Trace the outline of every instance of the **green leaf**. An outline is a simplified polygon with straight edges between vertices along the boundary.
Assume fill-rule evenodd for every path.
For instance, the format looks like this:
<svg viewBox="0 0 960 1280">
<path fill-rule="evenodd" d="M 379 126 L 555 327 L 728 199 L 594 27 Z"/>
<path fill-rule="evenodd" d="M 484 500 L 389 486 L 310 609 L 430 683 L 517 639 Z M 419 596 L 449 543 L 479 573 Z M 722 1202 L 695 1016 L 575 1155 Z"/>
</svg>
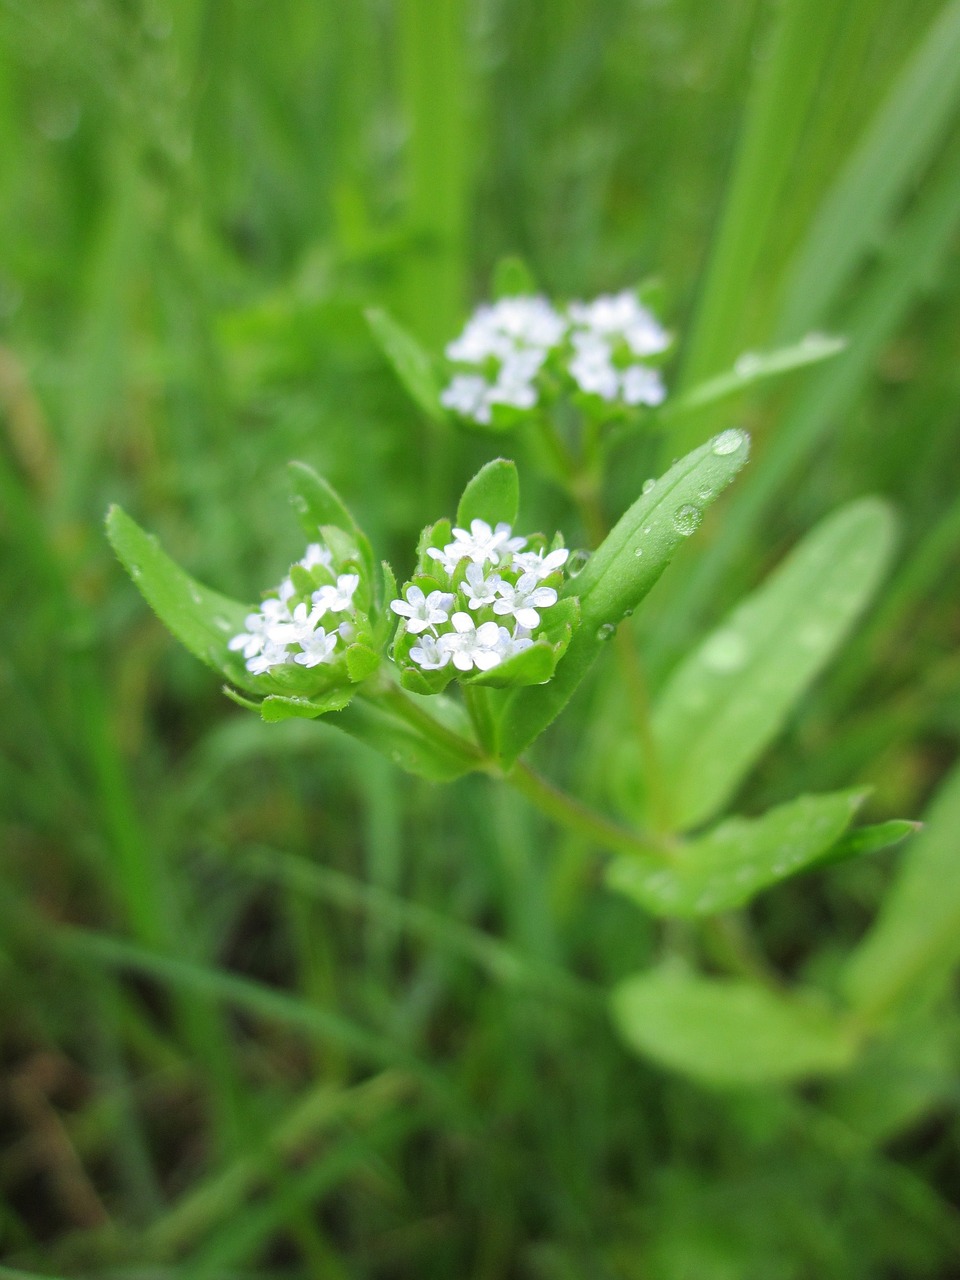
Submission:
<svg viewBox="0 0 960 1280">
<path fill-rule="evenodd" d="M 553 679 L 548 684 L 516 691 L 504 711 L 502 744 L 505 762 L 512 761 L 547 727 L 566 704 L 616 625 L 646 597 L 679 547 L 696 529 L 702 511 L 731 481 L 747 461 L 750 437 L 739 430 L 726 431 L 678 461 L 650 490 L 635 501 L 577 576 L 567 579 L 565 594 L 580 599 L 581 622 Z"/>
<path fill-rule="evenodd" d="M 876 588 L 894 545 L 894 520 L 888 507 L 877 499 L 865 499 L 849 505 L 817 526 L 758 591 L 746 598 L 675 672 L 654 708 L 653 725 L 664 776 L 670 781 L 673 819 L 681 830 L 703 823 L 725 805 L 753 764 L 781 729 L 794 706 L 839 645 Z"/>
<path fill-rule="evenodd" d="M 253 608 L 214 592 L 198 583 L 162 551 L 155 537 L 146 533 L 119 506 L 112 506 L 106 518 L 106 531 L 113 549 L 149 605 L 172 633 L 191 653 L 239 688 L 262 693 L 263 681 L 247 672 L 243 660 L 227 648 L 230 638 L 244 630 L 246 616 Z"/>
<path fill-rule="evenodd" d="M 500 259 L 495 266 L 493 284 L 493 296 L 498 299 L 505 297 L 532 295 L 537 293 L 537 286 L 531 270 L 524 260 L 516 256 L 507 256 Z"/>
<path fill-rule="evenodd" d="M 505 522 L 511 525 L 515 522 L 519 506 L 519 479 L 515 463 L 507 459 L 497 458 L 487 463 L 468 483 L 458 504 L 457 515 L 457 526 L 469 529 L 471 521 L 475 519 L 483 520 L 493 527 L 499 522 Z"/>
<path fill-rule="evenodd" d="M 846 834 L 814 864 L 819 868 L 870 855 L 893 846 L 922 829 L 922 824 L 907 820 L 891 820 L 886 822 L 862 827 Z"/>
<path fill-rule="evenodd" d="M 607 883 L 654 915 L 673 917 L 692 917 L 730 910 L 749 902 L 757 893 L 818 863 L 824 852 L 832 848 L 843 835 L 863 798 L 863 791 L 804 796 L 777 807 L 757 819 L 730 818 L 705 835 L 679 847 L 670 864 L 620 856 L 609 865 Z"/>
<path fill-rule="evenodd" d="M 813 1000 L 795 995 L 782 995 L 747 981 L 704 978 L 666 965 L 618 984 L 611 997 L 613 1018 L 622 1036 L 633 1049 L 666 1067 L 713 1086 L 740 1086 L 780 1082 L 840 1071 L 851 1065 L 857 1045 L 849 1029 L 828 1010 Z"/>
<path fill-rule="evenodd" d="M 291 718 L 314 719 L 331 712 L 343 710 L 350 702 L 356 690 L 346 687 L 340 687 L 313 698 L 270 695 L 264 698 L 258 709 L 264 722 L 274 723 Z"/>
<path fill-rule="evenodd" d="M 440 402 L 440 388 L 430 356 L 413 336 L 382 308 L 368 308 L 365 314 L 372 333 L 409 395 L 428 418 L 436 422 L 445 422 L 446 416 Z"/>
<path fill-rule="evenodd" d="M 352 682 L 357 683 L 364 681 L 378 669 L 380 662 L 380 657 L 376 652 L 367 646 L 359 643 L 355 643 L 348 646 L 346 650 L 346 661 L 349 678 Z"/>
<path fill-rule="evenodd" d="M 666 424 L 688 412 L 719 402 L 756 384 L 782 375 L 799 368 L 821 362 L 843 351 L 848 344 L 845 338 L 815 333 L 810 333 L 798 342 L 767 353 L 745 352 L 736 362 L 733 369 L 703 382 L 685 394 L 668 402 L 660 412 L 660 421 Z"/>
<path fill-rule="evenodd" d="M 845 973 L 845 991 L 864 1019 L 878 1019 L 904 1001 L 922 985 L 941 980 L 960 956 L 960 767 L 956 767 L 938 793 L 921 832 L 905 854 L 898 878 L 887 895 L 877 922 L 850 959 Z"/>
<path fill-rule="evenodd" d="M 297 461 L 288 463 L 292 494 L 291 501 L 308 538 L 315 539 L 322 526 L 333 526 L 349 534 L 362 557 L 368 582 L 374 582 L 374 558 L 369 541 L 345 504 L 329 483 L 307 464 Z"/>
</svg>

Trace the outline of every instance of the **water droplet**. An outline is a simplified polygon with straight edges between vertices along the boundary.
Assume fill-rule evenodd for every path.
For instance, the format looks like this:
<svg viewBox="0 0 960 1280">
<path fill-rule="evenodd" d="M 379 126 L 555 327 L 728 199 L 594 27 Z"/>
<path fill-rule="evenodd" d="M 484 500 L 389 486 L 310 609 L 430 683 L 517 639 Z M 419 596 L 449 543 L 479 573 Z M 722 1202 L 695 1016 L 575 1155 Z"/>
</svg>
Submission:
<svg viewBox="0 0 960 1280">
<path fill-rule="evenodd" d="M 574 578 L 582 572 L 591 557 L 591 552 L 587 550 L 581 549 L 572 552 L 568 559 L 566 566 L 566 572 L 569 577 Z"/>
<path fill-rule="evenodd" d="M 632 617 L 634 612 L 634 608 L 629 608 L 623 611 L 622 618 L 623 621 Z"/>
<path fill-rule="evenodd" d="M 129 572 L 132 578 L 139 579 L 142 575 L 142 567 L 138 564 L 134 563 L 134 564 L 129 565 Z"/>
<path fill-rule="evenodd" d="M 597 629 L 596 636 L 598 640 L 603 641 L 607 640 L 614 634 L 615 628 L 614 624 L 608 622 L 602 625 Z"/>
<path fill-rule="evenodd" d="M 214 618 L 214 625 L 222 631 L 228 633 L 232 630 L 231 625 L 228 620 L 219 616 Z"/>
<path fill-rule="evenodd" d="M 650 478 L 645 480 L 642 486 L 642 494 L 647 495 L 653 491 L 656 485 L 656 481 L 654 478 Z"/>
<path fill-rule="evenodd" d="M 737 375 L 741 377 L 749 377 L 754 375 L 761 371 L 763 367 L 763 359 L 757 354 L 749 351 L 742 354 L 736 361 L 734 365 L 734 370 Z"/>
<path fill-rule="evenodd" d="M 202 597 L 198 589 L 195 585 L 191 584 L 189 589 L 191 598 L 195 604 L 199 605 L 202 604 Z"/>
<path fill-rule="evenodd" d="M 637 547 L 634 551 L 634 555 L 639 558 L 644 554 L 642 547 Z"/>
<path fill-rule="evenodd" d="M 699 509 L 691 504 L 684 504 L 674 513 L 673 522 L 675 528 L 678 533 L 685 537 L 691 536 L 699 527 L 702 520 L 702 514 Z"/>
<path fill-rule="evenodd" d="M 712 451 L 715 455 L 722 456 L 732 454 L 742 447 L 746 438 L 744 432 L 736 428 L 731 428 L 724 431 L 714 438 L 712 445 Z"/>
<path fill-rule="evenodd" d="M 644 527 L 642 531 L 644 535 L 649 535 L 653 526 L 649 526 Z"/>
<path fill-rule="evenodd" d="M 698 492 L 698 497 L 701 502 L 709 502 L 714 496 L 714 489 L 708 486 L 703 486 Z"/>
<path fill-rule="evenodd" d="M 707 640 L 701 654 L 701 660 L 710 670 L 720 673 L 731 673 L 740 669 L 744 666 L 749 655 L 748 647 L 742 636 L 731 628 L 717 632 Z"/>
</svg>

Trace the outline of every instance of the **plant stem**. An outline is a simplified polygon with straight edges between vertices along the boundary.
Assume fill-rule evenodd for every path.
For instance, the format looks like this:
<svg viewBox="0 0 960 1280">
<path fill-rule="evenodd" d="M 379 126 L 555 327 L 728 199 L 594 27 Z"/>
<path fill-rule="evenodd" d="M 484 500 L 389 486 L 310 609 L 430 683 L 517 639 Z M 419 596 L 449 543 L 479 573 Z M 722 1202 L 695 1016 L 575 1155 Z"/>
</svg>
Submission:
<svg viewBox="0 0 960 1280">
<path fill-rule="evenodd" d="M 653 858 L 659 861 L 670 861 L 672 845 L 661 837 L 633 833 L 586 806 L 555 786 L 523 761 L 519 761 L 502 777 L 531 803 L 562 827 L 616 852 L 633 857 Z"/>
</svg>

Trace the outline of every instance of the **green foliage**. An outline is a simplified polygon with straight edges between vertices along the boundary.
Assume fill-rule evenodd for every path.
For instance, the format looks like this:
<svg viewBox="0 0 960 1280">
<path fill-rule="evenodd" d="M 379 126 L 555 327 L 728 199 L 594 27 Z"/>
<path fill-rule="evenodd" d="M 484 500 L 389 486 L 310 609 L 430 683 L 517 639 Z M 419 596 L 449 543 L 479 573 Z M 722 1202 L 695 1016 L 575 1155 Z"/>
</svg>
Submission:
<svg viewBox="0 0 960 1280">
<path fill-rule="evenodd" d="M 779 5 L 466 4 L 459 0 L 258 5 L 51 0 L 0 5 L 0 418 L 1 838 L 0 1256 L 9 1275 L 259 1277 L 677 1280 L 913 1280 L 949 1274 L 960 1251 L 956 1201 L 956 794 L 960 675 L 955 643 L 960 464 L 956 438 L 960 161 L 957 0 L 787 0 Z M 496 690 L 472 674 L 457 691 L 423 697 L 391 680 L 396 582 L 370 548 L 409 578 L 422 522 L 455 509 L 466 478 L 502 450 L 524 475 L 523 523 L 596 550 L 651 477 L 733 424 L 751 435 L 751 462 L 659 576 L 608 549 L 594 630 L 618 620 L 627 595 L 650 592 L 606 644 L 579 623 L 577 577 L 527 675 L 543 676 L 569 629 L 571 641 L 547 685 Z M 649 718 L 710 635 L 821 521 L 842 520 L 870 493 L 895 510 L 900 540 L 872 607 L 785 708 L 747 715 L 745 741 L 717 732 L 703 769 L 680 760 L 683 805 L 725 792 L 702 822 L 680 830 Z M 524 292 L 584 300 L 653 274 L 675 343 L 663 356 L 664 405 L 608 419 L 598 396 L 565 405 L 546 368 L 542 419 L 495 414 L 503 448 L 440 410 L 444 349 L 477 301 Z M 325 527 L 362 570 L 371 613 L 332 687 L 261 686 L 224 642 L 299 551 L 283 519 L 288 459 L 308 540 Z M 811 820 L 828 813 L 840 837 L 775 882 L 749 881 L 734 912 L 665 918 L 608 887 L 621 871 L 693 885 L 692 850 L 722 885 L 767 828 L 753 867 L 766 868 L 791 811 L 799 824 L 788 853 L 822 843 Z M 118 502 L 191 569 L 187 576 L 118 511 L 109 532 L 156 609 L 207 669 L 166 637 L 114 561 L 100 520 Z M 770 681 L 792 683 L 798 654 L 789 630 L 769 661 Z M 645 1015 L 617 1027 L 609 994 L 635 988 Z M 843 609 L 857 613 L 866 590 L 849 579 Z"/>
<path fill-rule="evenodd" d="M 473 477 L 464 490 L 457 507 L 457 525 L 468 528 L 473 519 L 482 519 L 492 526 L 502 521 L 512 525 L 516 520 L 520 498 L 518 473 L 514 463 L 503 458 L 490 461 Z"/>
<path fill-rule="evenodd" d="M 855 1040 L 847 1027 L 820 1004 L 797 993 L 787 997 L 758 985 L 740 980 L 703 979 L 673 967 L 663 967 L 626 980 L 611 995 L 614 1020 L 629 1043 L 662 1064 L 715 1086 L 754 1085 L 843 1070 L 854 1060 Z"/>
</svg>

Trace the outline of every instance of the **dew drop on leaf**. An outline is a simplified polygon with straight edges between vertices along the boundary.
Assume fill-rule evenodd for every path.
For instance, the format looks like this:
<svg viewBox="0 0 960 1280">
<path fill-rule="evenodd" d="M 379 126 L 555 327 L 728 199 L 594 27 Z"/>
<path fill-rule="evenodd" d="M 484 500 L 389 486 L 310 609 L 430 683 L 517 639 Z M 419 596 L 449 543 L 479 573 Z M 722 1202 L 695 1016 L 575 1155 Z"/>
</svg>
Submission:
<svg viewBox="0 0 960 1280">
<path fill-rule="evenodd" d="M 600 626 L 597 631 L 596 636 L 598 640 L 604 641 L 610 638 L 613 634 L 615 630 L 614 624 L 608 622 Z"/>
<path fill-rule="evenodd" d="M 742 447 L 745 439 L 744 433 L 736 428 L 731 428 L 724 431 L 714 438 L 712 445 L 712 451 L 715 455 L 722 456 L 732 454 Z"/>
<path fill-rule="evenodd" d="M 699 509 L 691 504 L 683 504 L 674 514 L 673 521 L 676 531 L 684 537 L 690 536 L 696 532 L 702 520 L 702 514 Z"/>
<path fill-rule="evenodd" d="M 653 491 L 656 485 L 656 480 L 653 478 L 649 478 L 643 482 L 641 493 L 646 496 Z"/>
<path fill-rule="evenodd" d="M 587 550 L 581 549 L 572 552 L 567 562 L 566 571 L 569 577 L 574 578 L 582 572 L 590 558 L 591 552 Z"/>
</svg>

